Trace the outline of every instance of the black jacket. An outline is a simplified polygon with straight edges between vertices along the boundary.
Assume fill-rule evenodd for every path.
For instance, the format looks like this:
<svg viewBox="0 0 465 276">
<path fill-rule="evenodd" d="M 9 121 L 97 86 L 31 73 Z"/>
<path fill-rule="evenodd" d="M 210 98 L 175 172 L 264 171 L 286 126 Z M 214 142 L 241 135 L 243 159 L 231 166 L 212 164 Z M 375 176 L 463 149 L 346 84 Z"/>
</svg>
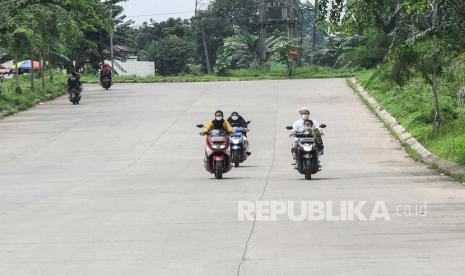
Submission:
<svg viewBox="0 0 465 276">
<path fill-rule="evenodd" d="M 80 80 L 80 77 L 74 76 L 72 76 L 68 78 L 68 86 L 71 88 L 75 88 L 79 89 L 80 88 L 82 84 Z"/>
<path fill-rule="evenodd" d="M 227 120 L 233 128 L 234 127 L 238 127 L 247 128 L 248 126 L 247 122 L 245 120 L 242 116 L 239 116 L 238 120 L 234 121 L 230 116 Z"/>
</svg>

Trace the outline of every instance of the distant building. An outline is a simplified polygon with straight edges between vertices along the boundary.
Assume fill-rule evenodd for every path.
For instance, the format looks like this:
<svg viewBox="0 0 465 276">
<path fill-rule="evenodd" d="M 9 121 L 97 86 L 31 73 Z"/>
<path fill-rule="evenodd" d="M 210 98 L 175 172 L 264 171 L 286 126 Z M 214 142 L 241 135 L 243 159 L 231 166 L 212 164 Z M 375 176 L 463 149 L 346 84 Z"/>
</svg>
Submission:
<svg viewBox="0 0 465 276">
<path fill-rule="evenodd" d="M 142 77 L 151 76 L 155 75 L 155 63 L 148 61 L 139 61 L 132 59 L 128 59 L 124 62 L 115 60 L 115 67 L 114 69 L 118 75 L 123 76 L 135 76 Z M 106 60 L 105 63 L 111 64 L 111 61 Z"/>
</svg>

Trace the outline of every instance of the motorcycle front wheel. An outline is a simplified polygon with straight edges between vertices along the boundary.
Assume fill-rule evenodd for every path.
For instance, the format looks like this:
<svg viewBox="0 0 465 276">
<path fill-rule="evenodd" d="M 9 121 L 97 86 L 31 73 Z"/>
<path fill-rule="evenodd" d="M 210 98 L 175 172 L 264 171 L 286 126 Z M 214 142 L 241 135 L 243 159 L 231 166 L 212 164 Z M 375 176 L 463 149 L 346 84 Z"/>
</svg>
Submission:
<svg viewBox="0 0 465 276">
<path fill-rule="evenodd" d="M 307 180 L 311 180 L 312 178 L 312 160 L 310 159 L 304 159 L 304 169 L 305 179 Z"/>
<path fill-rule="evenodd" d="M 234 150 L 232 153 L 232 159 L 234 163 L 234 165 L 236 168 L 239 167 L 240 163 L 240 154 L 239 150 Z"/>
<path fill-rule="evenodd" d="M 215 162 L 214 168 L 215 178 L 218 179 L 222 179 L 223 169 L 223 164 L 224 163 L 216 161 L 218 162 Z"/>
</svg>

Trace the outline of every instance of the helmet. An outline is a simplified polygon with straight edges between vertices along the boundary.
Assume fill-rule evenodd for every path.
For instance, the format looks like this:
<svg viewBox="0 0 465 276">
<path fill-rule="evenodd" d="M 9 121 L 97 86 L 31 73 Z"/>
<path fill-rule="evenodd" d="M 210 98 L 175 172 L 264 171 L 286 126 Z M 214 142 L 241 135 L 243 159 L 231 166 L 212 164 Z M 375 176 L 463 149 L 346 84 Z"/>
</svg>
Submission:
<svg viewBox="0 0 465 276">
<path fill-rule="evenodd" d="M 239 113 L 235 111 L 231 113 L 231 116 L 239 116 Z"/>
<path fill-rule="evenodd" d="M 299 113 L 305 112 L 305 111 L 309 113 L 310 115 L 310 109 L 307 107 L 303 107 L 299 109 Z"/>
<path fill-rule="evenodd" d="M 221 114 L 222 117 L 223 115 L 223 111 L 219 110 L 218 109 L 215 113 L 215 116 L 217 114 Z"/>
</svg>

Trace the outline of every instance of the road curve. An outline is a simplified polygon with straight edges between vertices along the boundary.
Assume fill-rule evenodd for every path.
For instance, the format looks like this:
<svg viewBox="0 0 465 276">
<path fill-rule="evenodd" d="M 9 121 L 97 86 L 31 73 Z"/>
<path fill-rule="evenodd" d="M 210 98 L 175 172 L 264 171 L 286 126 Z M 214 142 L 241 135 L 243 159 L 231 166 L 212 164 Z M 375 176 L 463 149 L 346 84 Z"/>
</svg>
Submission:
<svg viewBox="0 0 465 276">
<path fill-rule="evenodd" d="M 460 184 L 432 172 L 425 166 L 411 160 L 383 126 L 363 105 L 340 78 L 315 80 L 152 84 L 117 84 L 108 92 L 96 86 L 86 86 L 81 105 L 73 106 L 63 97 L 0 121 L 0 275 L 139 275 L 462 275 L 465 268 L 465 188 Z M 217 108 L 227 112 L 238 111 L 252 121 L 250 136 L 253 155 L 242 168 L 234 169 L 220 182 L 205 172 L 202 165 L 204 138 L 198 136 L 195 125 L 212 118 Z M 337 205 L 348 201 L 365 202 L 372 207 L 377 202 L 385 202 L 391 219 L 370 221 L 313 220 L 295 221 L 283 216 L 274 221 L 238 221 L 238 202 L 256 200 L 285 202 L 330 201 Z M 290 141 L 285 127 L 298 118 L 297 109 L 303 105 L 311 106 L 313 117 L 328 125 L 325 135 L 326 154 L 322 157 L 323 171 L 307 182 L 292 169 L 289 150 Z M 399 206 L 425 206 L 428 211 L 412 216 L 398 215 Z"/>
</svg>

